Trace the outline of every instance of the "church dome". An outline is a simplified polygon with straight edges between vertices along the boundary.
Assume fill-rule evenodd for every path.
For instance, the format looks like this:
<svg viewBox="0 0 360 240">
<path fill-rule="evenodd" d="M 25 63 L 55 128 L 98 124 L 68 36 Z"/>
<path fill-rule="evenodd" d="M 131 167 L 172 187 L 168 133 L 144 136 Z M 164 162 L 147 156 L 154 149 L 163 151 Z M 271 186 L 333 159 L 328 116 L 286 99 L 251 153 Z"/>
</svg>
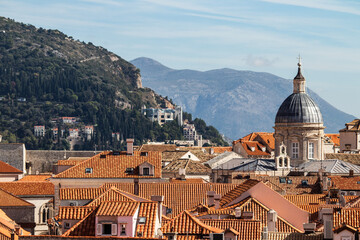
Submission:
<svg viewBox="0 0 360 240">
<path fill-rule="evenodd" d="M 275 123 L 323 123 L 322 115 L 319 108 L 310 96 L 307 95 L 306 90 L 305 83 L 306 81 L 301 72 L 301 65 L 300 58 L 299 56 L 298 72 L 293 81 L 293 94 L 286 98 L 280 107 L 276 115 Z"/>
<path fill-rule="evenodd" d="M 281 105 L 276 115 L 275 123 L 323 123 L 322 115 L 319 108 L 313 100 L 305 93 L 294 93 L 287 97 Z"/>
</svg>

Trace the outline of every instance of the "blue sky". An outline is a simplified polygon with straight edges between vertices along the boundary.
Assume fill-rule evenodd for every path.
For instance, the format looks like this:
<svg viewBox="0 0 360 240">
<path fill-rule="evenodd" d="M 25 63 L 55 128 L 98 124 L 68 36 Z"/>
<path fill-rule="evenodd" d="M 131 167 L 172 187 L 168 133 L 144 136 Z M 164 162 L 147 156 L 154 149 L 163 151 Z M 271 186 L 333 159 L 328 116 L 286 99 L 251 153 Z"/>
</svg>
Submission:
<svg viewBox="0 0 360 240">
<path fill-rule="evenodd" d="M 272 73 L 291 80 L 297 73 L 297 57 L 300 52 L 303 59 L 303 73 L 307 80 L 307 85 L 336 107 L 360 118 L 360 108 L 356 103 L 360 98 L 360 5 L 360 1 L 334 0 L 255 0 L 251 1 L 185 0 L 178 1 L 170 0 L 132 0 L 128 1 L 106 0 L 64 0 L 60 1 L 38 0 L 1 0 L 0 5 L 0 15 L 40 27 L 60 30 L 76 39 L 102 46 L 128 60 L 143 56 L 152 58 L 171 68 L 205 70 L 228 67 L 240 70 L 248 70 Z"/>
</svg>

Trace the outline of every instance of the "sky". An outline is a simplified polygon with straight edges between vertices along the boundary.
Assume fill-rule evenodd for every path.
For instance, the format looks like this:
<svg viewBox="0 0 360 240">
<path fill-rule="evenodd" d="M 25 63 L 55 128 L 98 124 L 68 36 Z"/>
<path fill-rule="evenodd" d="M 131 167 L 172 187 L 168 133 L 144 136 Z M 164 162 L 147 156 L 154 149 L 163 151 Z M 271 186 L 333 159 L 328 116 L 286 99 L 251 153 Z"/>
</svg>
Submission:
<svg viewBox="0 0 360 240">
<path fill-rule="evenodd" d="M 307 85 L 336 108 L 360 118 L 360 108 L 356 103 L 360 98 L 360 1 L 340 0 L 226 0 L 222 1 L 214 0 L 132 0 L 128 1 L 108 0 L 0 0 L 0 15 L 22 22 L 49 29 L 57 29 L 76 39 L 104 47 L 129 61 L 139 57 L 147 57 L 152 58 L 171 68 L 178 69 L 191 69 L 204 71 L 213 69 L 226 68 L 271 73 L 287 79 L 293 79 L 297 71 L 297 58 L 300 53 L 302 60 L 302 71 L 307 81 Z"/>
</svg>

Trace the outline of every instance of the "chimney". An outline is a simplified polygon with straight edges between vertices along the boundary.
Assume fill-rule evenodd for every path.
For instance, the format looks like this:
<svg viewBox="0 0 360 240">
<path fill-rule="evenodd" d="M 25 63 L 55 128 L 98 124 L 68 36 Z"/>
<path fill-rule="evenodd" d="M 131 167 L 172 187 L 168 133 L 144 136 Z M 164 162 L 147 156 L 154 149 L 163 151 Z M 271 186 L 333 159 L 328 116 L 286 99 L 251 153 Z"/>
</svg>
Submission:
<svg viewBox="0 0 360 240">
<path fill-rule="evenodd" d="M 321 181 L 323 180 L 324 173 L 324 169 L 320 168 L 318 172 L 320 182 Z"/>
<path fill-rule="evenodd" d="M 139 180 L 140 179 L 136 178 L 134 180 L 134 195 L 139 195 Z"/>
<path fill-rule="evenodd" d="M 349 171 L 349 177 L 353 177 L 354 175 L 354 171 L 355 170 L 351 169 Z"/>
<path fill-rule="evenodd" d="M 184 180 L 186 180 L 186 172 L 185 168 L 179 168 L 179 179 Z"/>
<path fill-rule="evenodd" d="M 277 212 L 274 210 L 272 209 L 271 208 L 267 214 L 267 223 L 268 231 L 271 232 L 275 232 L 277 231 L 276 227 L 277 217 Z"/>
<path fill-rule="evenodd" d="M 157 202 L 158 204 L 158 217 L 160 225 L 161 228 L 162 218 L 162 214 L 163 216 L 162 210 L 163 212 L 163 208 L 162 204 L 164 200 L 164 196 L 159 195 L 157 196 L 151 196 L 151 201 Z"/>
<path fill-rule="evenodd" d="M 15 230 L 13 229 L 12 228 L 10 233 L 11 235 L 11 240 L 15 240 Z"/>
<path fill-rule="evenodd" d="M 220 207 L 220 203 L 221 195 L 220 194 L 216 194 L 215 193 L 214 198 L 215 209 L 219 209 Z"/>
<path fill-rule="evenodd" d="M 341 207 L 345 207 L 346 203 L 346 201 L 343 195 L 341 193 L 339 196 L 339 204 Z"/>
<path fill-rule="evenodd" d="M 268 235 L 269 231 L 268 233 L 268 227 L 265 226 L 263 229 L 262 235 L 261 239 L 264 240 L 268 240 Z"/>
<path fill-rule="evenodd" d="M 241 215 L 241 208 L 240 207 L 236 207 L 235 210 L 235 217 L 236 219 L 240 219 Z"/>
<path fill-rule="evenodd" d="M 333 239 L 333 209 L 331 208 L 324 208 L 320 210 L 320 213 L 324 227 L 324 240 L 328 240 Z"/>
<path fill-rule="evenodd" d="M 316 223 L 304 223 L 303 226 L 305 233 L 306 234 L 315 233 L 316 225 Z"/>
<path fill-rule="evenodd" d="M 127 144 L 127 155 L 133 155 L 133 147 L 134 139 L 128 139 L 126 140 Z"/>
<path fill-rule="evenodd" d="M 215 192 L 216 191 L 209 191 L 207 192 L 208 206 L 213 206 L 215 203 L 215 198 L 214 200 Z"/>
<path fill-rule="evenodd" d="M 324 176 L 322 180 L 322 191 L 328 191 L 329 183 L 329 178 L 326 176 Z"/>
</svg>

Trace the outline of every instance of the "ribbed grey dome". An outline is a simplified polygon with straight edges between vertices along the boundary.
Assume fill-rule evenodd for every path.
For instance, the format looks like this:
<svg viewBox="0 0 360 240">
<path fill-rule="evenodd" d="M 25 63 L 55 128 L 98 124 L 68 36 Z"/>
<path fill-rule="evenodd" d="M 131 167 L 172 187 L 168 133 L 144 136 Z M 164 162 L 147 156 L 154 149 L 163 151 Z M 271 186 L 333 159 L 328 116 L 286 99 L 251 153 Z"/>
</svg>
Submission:
<svg viewBox="0 0 360 240">
<path fill-rule="evenodd" d="M 323 123 L 322 116 L 318 106 L 316 104 L 306 93 L 294 93 L 287 97 L 284 101 L 280 107 L 276 115 L 275 123 Z"/>
</svg>

